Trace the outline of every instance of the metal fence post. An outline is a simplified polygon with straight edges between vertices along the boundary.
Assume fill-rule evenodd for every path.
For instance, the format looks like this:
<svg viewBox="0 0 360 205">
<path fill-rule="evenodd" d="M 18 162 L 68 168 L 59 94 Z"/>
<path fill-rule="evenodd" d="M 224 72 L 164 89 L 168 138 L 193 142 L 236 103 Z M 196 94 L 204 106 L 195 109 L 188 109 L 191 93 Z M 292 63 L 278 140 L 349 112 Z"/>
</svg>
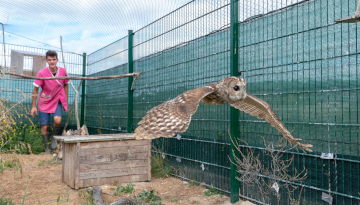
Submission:
<svg viewBox="0 0 360 205">
<path fill-rule="evenodd" d="M 81 102 L 81 111 L 80 126 L 83 126 L 85 122 L 85 81 L 86 83 L 85 79 L 82 84 Z M 82 76 L 85 77 L 86 75 L 86 53 L 83 53 L 83 71 Z"/>
<path fill-rule="evenodd" d="M 133 90 L 131 90 L 132 83 L 133 79 L 133 77 L 129 77 L 128 80 L 128 120 L 127 131 L 128 133 L 132 133 L 133 131 Z M 128 32 L 128 73 L 133 73 L 133 32 L 134 31 L 130 30 Z"/>
<path fill-rule="evenodd" d="M 237 49 L 238 45 L 238 0 L 231 0 L 230 7 L 230 76 L 238 76 L 238 53 Z M 239 181 L 235 178 L 238 174 L 236 165 L 234 164 L 235 160 L 235 156 L 240 156 L 234 144 L 231 142 L 230 153 L 230 157 L 231 161 L 230 168 L 230 179 L 231 203 L 236 203 L 239 199 L 239 191 L 240 185 Z M 240 135 L 239 122 L 239 110 L 232 107 L 230 109 L 230 133 L 232 140 L 232 142 L 236 142 Z"/>
</svg>

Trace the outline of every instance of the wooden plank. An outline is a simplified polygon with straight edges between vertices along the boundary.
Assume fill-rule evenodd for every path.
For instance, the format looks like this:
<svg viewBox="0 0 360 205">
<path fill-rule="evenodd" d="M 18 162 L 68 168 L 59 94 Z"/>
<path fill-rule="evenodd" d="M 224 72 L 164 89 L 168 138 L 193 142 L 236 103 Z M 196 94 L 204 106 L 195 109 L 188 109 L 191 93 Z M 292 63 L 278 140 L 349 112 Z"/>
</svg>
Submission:
<svg viewBox="0 0 360 205">
<path fill-rule="evenodd" d="M 148 181 L 152 180 L 151 179 L 151 149 L 152 141 L 151 139 L 147 140 L 149 141 L 148 144 L 148 157 L 149 155 L 148 160 Z"/>
<path fill-rule="evenodd" d="M 127 146 L 131 145 L 135 146 L 148 145 L 148 140 L 125 140 L 121 141 L 113 141 L 95 142 L 82 142 L 81 145 L 81 149 L 84 148 L 95 148 L 112 147 Z"/>
<path fill-rule="evenodd" d="M 61 144 L 63 154 L 62 161 L 62 182 L 66 183 L 65 182 L 64 179 L 65 165 L 65 158 L 64 153 L 66 153 L 65 150 L 64 143 L 62 142 L 60 142 Z"/>
<path fill-rule="evenodd" d="M 134 136 L 133 138 L 133 133 L 127 133 L 123 134 L 117 134 L 99 135 L 84 135 L 64 136 L 54 136 L 55 139 L 62 141 L 66 143 L 86 142 L 103 141 L 125 140 L 135 140 Z"/>
<path fill-rule="evenodd" d="M 147 152 L 128 154 L 129 153 L 120 153 L 105 155 L 100 155 L 84 156 L 80 156 L 80 164 L 86 164 L 102 162 L 124 161 L 129 160 L 134 160 L 147 159 L 149 158 L 148 153 L 148 151 L 145 151 Z"/>
<path fill-rule="evenodd" d="M 74 185 L 75 183 L 75 189 L 76 189 L 80 188 L 78 187 L 79 179 L 79 158 L 80 146 L 80 142 L 77 142 L 76 145 L 74 159 L 74 173 L 75 177 L 74 175 L 75 180 Z"/>
<path fill-rule="evenodd" d="M 115 182 L 120 183 L 139 182 L 146 181 L 147 179 L 147 174 L 142 174 L 144 175 L 138 175 L 124 176 L 116 177 L 102 178 L 88 179 L 80 180 L 79 183 L 79 188 L 86 187 L 94 186 L 98 186 L 108 184 L 112 184 Z"/>
<path fill-rule="evenodd" d="M 148 145 L 138 146 L 131 145 L 127 145 L 125 146 L 114 147 L 96 148 L 82 148 L 80 151 L 79 156 L 96 155 L 103 155 L 117 153 L 128 153 L 126 154 L 137 153 L 147 151 L 149 146 Z"/>
<path fill-rule="evenodd" d="M 64 174 L 64 183 L 68 185 L 70 184 L 69 177 L 69 161 L 68 163 L 69 159 L 68 161 L 69 155 L 70 155 L 68 146 L 69 146 L 71 145 L 64 144 L 63 151 L 63 153 L 67 153 L 68 154 L 62 156 L 65 158 Z"/>
<path fill-rule="evenodd" d="M 64 147 L 65 148 L 64 151 L 65 162 L 64 175 L 64 180 L 66 184 L 72 188 L 76 187 L 75 186 L 75 178 L 74 165 L 74 161 L 76 148 L 76 144 L 66 144 L 65 142 Z"/>
<path fill-rule="evenodd" d="M 103 170 L 119 168 L 133 167 L 131 168 L 138 167 L 142 167 L 147 165 L 148 161 L 149 160 L 128 160 L 124 161 L 120 161 L 108 162 L 92 164 L 80 164 L 79 167 L 79 172 L 92 171 Z"/>
<path fill-rule="evenodd" d="M 148 167 L 146 167 L 148 166 L 144 167 L 124 168 L 107 170 L 90 171 L 84 172 L 80 172 L 79 175 L 79 179 L 83 179 L 100 178 L 112 177 L 125 176 L 136 175 L 147 174 L 148 172 Z"/>
</svg>

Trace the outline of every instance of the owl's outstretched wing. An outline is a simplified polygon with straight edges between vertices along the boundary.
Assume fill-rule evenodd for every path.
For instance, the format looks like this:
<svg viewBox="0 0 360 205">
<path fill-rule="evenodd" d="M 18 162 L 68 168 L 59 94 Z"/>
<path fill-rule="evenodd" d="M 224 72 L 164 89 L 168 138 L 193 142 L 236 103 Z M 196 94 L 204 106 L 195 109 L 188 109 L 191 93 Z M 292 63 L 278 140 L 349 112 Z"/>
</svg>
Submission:
<svg viewBox="0 0 360 205">
<path fill-rule="evenodd" d="M 286 138 L 289 142 L 299 146 L 304 149 L 310 152 L 312 152 L 312 150 L 308 148 L 313 146 L 310 144 L 305 144 L 298 142 L 299 138 L 294 138 L 274 112 L 268 103 L 252 95 L 247 93 L 247 97 L 243 100 L 230 104 L 232 106 L 240 110 L 250 114 L 252 116 L 256 116 L 260 119 L 264 119 L 274 127 L 276 127 L 277 130 L 283 134 L 284 138 Z"/>
<path fill-rule="evenodd" d="M 195 113 L 198 107 L 201 100 L 206 96 L 212 93 L 216 90 L 215 84 L 211 84 L 206 86 L 186 91 L 181 94 L 175 98 L 165 102 L 151 109 L 147 113 L 138 124 L 140 125 L 135 129 L 134 137 L 137 139 L 152 139 L 162 137 L 166 137 L 168 138 L 174 136 L 177 132 L 181 133 L 186 131 L 189 125 L 191 120 L 191 116 Z"/>
</svg>

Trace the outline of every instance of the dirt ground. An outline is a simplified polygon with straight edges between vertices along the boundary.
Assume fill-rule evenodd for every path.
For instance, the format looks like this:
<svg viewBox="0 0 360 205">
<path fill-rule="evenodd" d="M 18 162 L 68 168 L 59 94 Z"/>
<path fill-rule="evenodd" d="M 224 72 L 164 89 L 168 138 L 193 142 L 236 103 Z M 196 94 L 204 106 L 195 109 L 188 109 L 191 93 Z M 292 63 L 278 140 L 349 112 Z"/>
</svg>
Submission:
<svg viewBox="0 0 360 205">
<path fill-rule="evenodd" d="M 85 199 L 78 196 L 85 192 L 80 190 L 76 190 L 69 187 L 61 181 L 61 163 L 49 163 L 39 166 L 39 163 L 46 161 L 48 162 L 52 160 L 52 155 L 41 154 L 39 155 L 16 155 L 15 158 L 18 158 L 22 167 L 22 177 L 20 171 L 6 169 L 0 176 L 0 197 L 10 198 L 14 200 L 14 204 L 21 204 L 25 193 L 26 187 L 28 187 L 24 204 L 48 204 L 53 203 L 70 204 L 87 204 Z M 155 189 L 157 195 L 161 196 L 162 202 L 168 205 L 189 204 L 212 205 L 220 205 L 231 204 L 229 197 L 216 195 L 208 196 L 204 196 L 205 187 L 201 186 L 190 186 L 188 182 L 175 178 L 168 178 L 152 179 L 151 182 L 135 182 L 135 193 L 131 194 L 126 194 L 118 196 L 110 196 L 116 188 L 117 181 L 110 184 L 101 186 L 103 193 L 103 200 L 108 203 L 113 201 L 122 196 L 127 196 L 131 197 L 143 190 L 150 190 Z M 239 202 L 235 204 L 247 205 L 252 204 L 248 202 Z M 10 155 L 0 154 L 0 158 L 5 159 Z M 124 186 L 127 184 L 120 184 Z"/>
</svg>

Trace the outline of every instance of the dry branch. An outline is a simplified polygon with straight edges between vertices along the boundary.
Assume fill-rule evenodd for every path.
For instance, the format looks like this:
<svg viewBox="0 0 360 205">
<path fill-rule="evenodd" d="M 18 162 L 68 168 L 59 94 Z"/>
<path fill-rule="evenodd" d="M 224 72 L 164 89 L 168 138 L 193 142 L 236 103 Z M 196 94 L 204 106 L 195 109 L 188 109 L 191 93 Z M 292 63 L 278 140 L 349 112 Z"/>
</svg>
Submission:
<svg viewBox="0 0 360 205">
<path fill-rule="evenodd" d="M 131 73 L 119 75 L 106 76 L 90 77 L 69 77 L 71 76 L 65 77 L 57 77 L 43 78 L 31 76 L 20 74 L 18 74 L 6 71 L 0 71 L 0 73 L 12 75 L 20 77 L 27 79 L 47 80 L 52 80 L 59 79 L 66 80 L 64 79 L 75 80 L 94 80 L 109 79 L 122 78 L 126 77 L 130 77 L 135 76 L 137 80 L 139 77 L 141 72 L 135 73 Z"/>
<path fill-rule="evenodd" d="M 235 162 L 231 161 L 237 168 L 237 171 L 240 175 L 236 179 L 250 187 L 256 187 L 256 190 L 260 193 L 261 201 L 268 204 L 272 194 L 276 196 L 279 204 L 280 202 L 280 194 L 279 190 L 282 190 L 282 193 L 287 194 L 291 204 L 299 204 L 303 186 L 299 185 L 307 178 L 307 171 L 305 167 L 300 172 L 294 167 L 294 171 L 290 171 L 294 158 L 294 154 L 289 158 L 283 157 L 284 153 L 293 147 L 287 147 L 287 142 L 283 137 L 274 142 L 264 139 L 265 150 L 261 150 L 263 156 L 268 156 L 268 162 L 266 166 L 265 165 L 260 158 L 260 153 L 255 154 L 255 149 L 250 147 L 245 141 L 238 139 L 234 142 L 232 139 L 232 141 L 240 155 L 239 157 L 235 156 Z M 242 150 L 239 145 L 239 141 L 244 143 L 245 150 Z M 294 195 L 294 192 L 299 188 L 298 200 Z M 279 186 L 277 191 L 274 185 Z M 234 149 L 231 153 L 235 155 Z"/>
</svg>

